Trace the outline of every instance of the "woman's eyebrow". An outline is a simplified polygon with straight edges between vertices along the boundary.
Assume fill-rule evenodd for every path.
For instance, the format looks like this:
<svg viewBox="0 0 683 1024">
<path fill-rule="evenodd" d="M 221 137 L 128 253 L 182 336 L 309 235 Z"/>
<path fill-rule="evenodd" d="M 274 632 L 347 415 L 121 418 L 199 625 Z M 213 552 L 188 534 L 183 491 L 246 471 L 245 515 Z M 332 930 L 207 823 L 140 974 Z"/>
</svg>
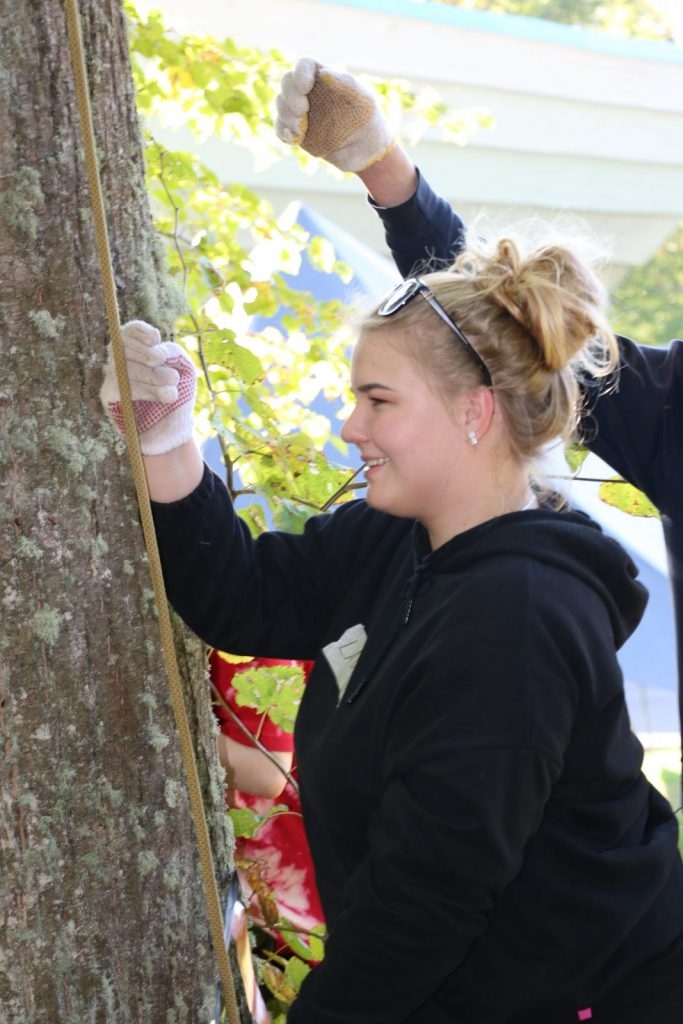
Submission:
<svg viewBox="0 0 683 1024">
<path fill-rule="evenodd" d="M 386 391 L 395 391 L 395 389 L 378 382 L 372 382 L 361 385 L 357 389 L 351 388 L 355 393 L 364 394 L 371 390 L 378 389 Z"/>
</svg>

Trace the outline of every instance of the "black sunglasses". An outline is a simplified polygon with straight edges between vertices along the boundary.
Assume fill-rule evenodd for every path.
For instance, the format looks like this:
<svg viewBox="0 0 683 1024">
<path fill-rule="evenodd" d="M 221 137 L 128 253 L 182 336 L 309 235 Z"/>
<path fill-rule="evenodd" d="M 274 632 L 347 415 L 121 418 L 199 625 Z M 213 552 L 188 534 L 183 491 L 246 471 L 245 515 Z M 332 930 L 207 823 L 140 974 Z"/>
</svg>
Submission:
<svg viewBox="0 0 683 1024">
<path fill-rule="evenodd" d="M 393 291 L 386 297 L 377 309 L 377 315 L 384 317 L 389 317 L 401 309 L 416 296 L 421 295 L 442 320 L 451 330 L 473 356 L 483 372 L 487 386 L 492 388 L 492 380 L 490 372 L 484 361 L 463 332 L 450 317 L 424 282 L 415 276 L 406 279 L 395 287 Z"/>
</svg>

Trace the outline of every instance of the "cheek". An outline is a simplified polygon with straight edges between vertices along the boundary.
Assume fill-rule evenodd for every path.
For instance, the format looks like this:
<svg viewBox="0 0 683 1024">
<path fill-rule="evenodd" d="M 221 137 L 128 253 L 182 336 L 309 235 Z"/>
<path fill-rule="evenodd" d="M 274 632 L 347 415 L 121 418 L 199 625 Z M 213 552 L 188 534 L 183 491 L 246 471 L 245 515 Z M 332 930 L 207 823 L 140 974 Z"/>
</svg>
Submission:
<svg viewBox="0 0 683 1024">
<path fill-rule="evenodd" d="M 462 432 L 451 416 L 432 405 L 413 425 L 410 438 L 410 445 L 420 456 L 424 461 L 425 471 L 436 466 L 444 466 L 452 462 L 462 440 Z"/>
</svg>

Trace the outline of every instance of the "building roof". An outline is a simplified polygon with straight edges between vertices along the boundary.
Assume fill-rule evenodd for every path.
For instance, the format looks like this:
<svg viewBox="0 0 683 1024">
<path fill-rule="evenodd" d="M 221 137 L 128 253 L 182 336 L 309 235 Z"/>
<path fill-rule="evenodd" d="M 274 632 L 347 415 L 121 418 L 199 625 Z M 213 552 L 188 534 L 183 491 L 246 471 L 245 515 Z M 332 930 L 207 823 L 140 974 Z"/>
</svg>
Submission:
<svg viewBox="0 0 683 1024">
<path fill-rule="evenodd" d="M 369 11 L 436 24 L 459 27 L 487 33 L 495 32 L 505 35 L 582 48 L 596 52 L 660 62 L 667 61 L 683 64 L 683 50 L 673 43 L 617 36 L 578 25 L 570 25 L 536 17 L 487 12 L 420 0 L 317 0 L 318 3 Z"/>
</svg>

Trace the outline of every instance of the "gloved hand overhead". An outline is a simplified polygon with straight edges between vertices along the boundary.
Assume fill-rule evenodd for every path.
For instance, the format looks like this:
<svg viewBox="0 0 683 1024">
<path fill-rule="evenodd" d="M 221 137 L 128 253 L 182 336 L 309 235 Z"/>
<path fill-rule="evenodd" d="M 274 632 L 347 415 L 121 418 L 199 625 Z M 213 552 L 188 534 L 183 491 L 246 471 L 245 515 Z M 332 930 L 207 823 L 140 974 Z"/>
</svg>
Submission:
<svg viewBox="0 0 683 1024">
<path fill-rule="evenodd" d="M 141 450 L 144 455 L 162 454 L 180 446 L 193 435 L 193 411 L 196 392 L 196 371 L 193 363 L 181 347 L 173 342 L 162 342 L 158 329 L 139 319 L 125 323 L 121 331 Z M 120 396 L 111 349 L 109 344 L 100 397 L 106 412 L 120 433 L 124 433 Z"/>
<path fill-rule="evenodd" d="M 320 157 L 342 170 L 356 172 L 364 170 L 386 155 L 396 144 L 396 140 L 373 95 L 351 75 L 322 66 L 311 58 L 301 58 L 293 69 L 284 75 L 276 102 L 277 115 L 275 125 L 276 135 L 284 142 L 298 145 L 313 156 Z"/>
</svg>

